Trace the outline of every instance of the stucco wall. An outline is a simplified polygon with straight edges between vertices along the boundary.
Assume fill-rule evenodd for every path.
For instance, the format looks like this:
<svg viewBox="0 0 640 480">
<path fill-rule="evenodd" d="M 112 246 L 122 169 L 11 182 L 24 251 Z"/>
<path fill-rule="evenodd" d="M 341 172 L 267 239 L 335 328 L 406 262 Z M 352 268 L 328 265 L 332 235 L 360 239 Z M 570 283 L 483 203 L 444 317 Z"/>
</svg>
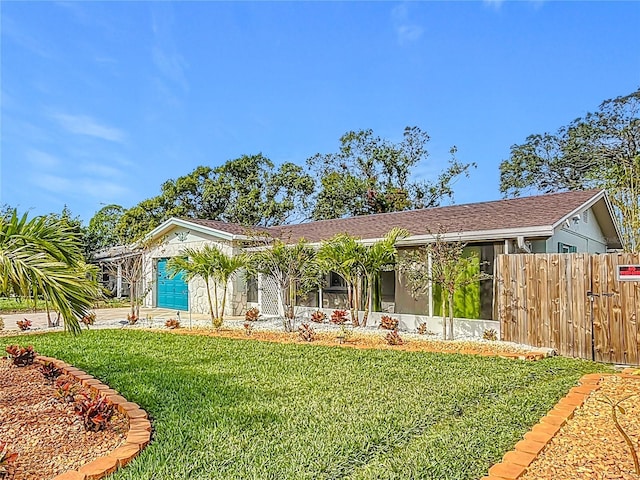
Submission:
<svg viewBox="0 0 640 480">
<path fill-rule="evenodd" d="M 144 279 L 148 292 L 143 303 L 148 307 L 157 306 L 156 269 L 156 263 L 158 259 L 180 256 L 185 248 L 191 248 L 198 249 L 203 247 L 206 242 L 215 245 L 228 255 L 237 253 L 237 247 L 233 247 L 230 243 L 215 237 L 181 227 L 175 227 L 166 234 L 156 247 L 152 248 L 145 256 Z M 197 276 L 188 283 L 190 310 L 194 312 L 208 314 L 209 308 L 205 281 Z M 224 315 L 239 315 L 244 307 L 243 290 L 240 275 L 235 279 L 229 282 Z M 222 290 L 218 294 L 218 302 L 222 303 Z M 212 299 L 213 301 L 213 285 L 210 284 Z"/>
<path fill-rule="evenodd" d="M 546 243 L 546 253 L 558 253 L 558 242 L 577 247 L 577 252 L 594 253 L 606 253 L 606 240 L 591 208 L 586 211 L 586 222 L 584 212 L 579 213 L 579 218 L 573 219 L 569 219 L 568 226 L 564 223 L 556 228 L 553 236 L 548 239 Z"/>
</svg>

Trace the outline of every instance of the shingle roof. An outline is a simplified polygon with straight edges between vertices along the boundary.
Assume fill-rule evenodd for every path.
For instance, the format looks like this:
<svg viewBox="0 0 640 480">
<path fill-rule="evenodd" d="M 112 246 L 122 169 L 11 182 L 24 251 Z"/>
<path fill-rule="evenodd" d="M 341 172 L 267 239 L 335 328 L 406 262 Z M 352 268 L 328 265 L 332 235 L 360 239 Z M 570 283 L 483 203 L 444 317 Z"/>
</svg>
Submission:
<svg viewBox="0 0 640 480">
<path fill-rule="evenodd" d="M 412 236 L 433 233 L 452 233 L 550 226 L 558 222 L 600 193 L 600 190 L 587 190 L 543 195 L 485 202 L 362 216 L 320 221 L 280 227 L 279 236 L 295 241 L 302 238 L 312 243 L 329 238 L 338 233 L 347 233 L 365 239 L 382 238 L 393 226 L 407 229 Z"/>
<path fill-rule="evenodd" d="M 293 225 L 287 225 L 260 229 L 285 240 L 296 241 L 302 238 L 310 242 L 317 242 L 329 238 L 338 233 L 347 233 L 363 239 L 382 238 L 393 226 L 407 229 L 412 236 L 433 233 L 455 233 L 552 226 L 601 193 L 600 189 L 559 193 L 433 208 L 318 221 Z M 247 234 L 249 228 L 242 225 L 211 220 L 195 219 L 187 219 L 187 221 L 236 235 Z"/>
</svg>

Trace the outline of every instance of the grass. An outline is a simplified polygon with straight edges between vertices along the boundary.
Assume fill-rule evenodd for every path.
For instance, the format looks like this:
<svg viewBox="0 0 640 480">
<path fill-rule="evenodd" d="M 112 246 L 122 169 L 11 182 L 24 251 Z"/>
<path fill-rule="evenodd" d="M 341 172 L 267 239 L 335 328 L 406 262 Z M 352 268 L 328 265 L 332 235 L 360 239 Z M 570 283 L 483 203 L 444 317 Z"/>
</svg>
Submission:
<svg viewBox="0 0 640 480">
<path fill-rule="evenodd" d="M 17 297 L 0 297 L 0 314 L 25 313 L 45 312 L 45 302 L 40 298 L 35 305 L 33 299 Z M 95 302 L 94 308 L 113 308 L 126 307 L 130 306 L 130 302 L 127 298 L 121 299 L 114 298 L 112 299 L 101 300 Z"/>
<path fill-rule="evenodd" d="M 584 373 L 607 370 L 601 365 L 579 360 L 555 358 L 529 362 L 461 355 L 349 349 L 131 331 L 90 330 L 75 338 L 61 333 L 28 337 L 40 353 L 60 358 L 98 377 L 149 412 L 155 426 L 151 445 L 134 462 L 114 475 L 112 479 L 418 479 L 478 479 L 537 422 Z M 3 339 L 4 345 L 28 340 L 24 337 Z"/>
</svg>

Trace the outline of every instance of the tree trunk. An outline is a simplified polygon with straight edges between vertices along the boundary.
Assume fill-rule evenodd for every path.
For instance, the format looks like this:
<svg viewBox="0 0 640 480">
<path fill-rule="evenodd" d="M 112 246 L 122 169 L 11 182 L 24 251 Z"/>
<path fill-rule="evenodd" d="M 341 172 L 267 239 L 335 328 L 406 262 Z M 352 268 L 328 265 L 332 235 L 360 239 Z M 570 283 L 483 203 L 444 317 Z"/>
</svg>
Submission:
<svg viewBox="0 0 640 480">
<path fill-rule="evenodd" d="M 223 296 L 222 300 L 221 305 L 220 317 L 219 317 L 222 322 L 223 320 L 226 303 L 227 283 L 225 283 L 223 287 Z"/>
<path fill-rule="evenodd" d="M 447 340 L 447 318 L 445 313 L 446 311 L 446 297 L 444 292 L 444 288 L 442 288 L 441 291 L 441 306 L 442 326 L 442 330 L 443 340 Z"/>
<path fill-rule="evenodd" d="M 214 317 L 213 305 L 212 301 L 210 289 L 209 280 L 207 277 L 204 278 L 207 292 L 208 301 L 210 310 L 210 315 L 212 323 L 213 325 Z"/>
<path fill-rule="evenodd" d="M 367 295 L 365 308 L 363 316 L 362 326 L 366 328 L 369 313 L 371 309 L 373 298 L 373 290 L 374 286 L 373 275 L 367 275 Z"/>
<path fill-rule="evenodd" d="M 449 340 L 454 340 L 454 303 L 453 305 L 454 297 L 454 293 L 453 291 L 449 293 Z"/>
<path fill-rule="evenodd" d="M 357 326 L 357 318 L 355 317 L 354 302 L 354 286 L 352 282 L 347 282 L 348 305 L 351 316 L 351 319 L 354 326 Z"/>
<path fill-rule="evenodd" d="M 214 286 L 213 284 L 214 290 L 214 302 L 215 314 L 215 318 L 219 318 L 219 308 L 218 303 L 217 286 L 217 282 L 214 281 Z"/>
</svg>

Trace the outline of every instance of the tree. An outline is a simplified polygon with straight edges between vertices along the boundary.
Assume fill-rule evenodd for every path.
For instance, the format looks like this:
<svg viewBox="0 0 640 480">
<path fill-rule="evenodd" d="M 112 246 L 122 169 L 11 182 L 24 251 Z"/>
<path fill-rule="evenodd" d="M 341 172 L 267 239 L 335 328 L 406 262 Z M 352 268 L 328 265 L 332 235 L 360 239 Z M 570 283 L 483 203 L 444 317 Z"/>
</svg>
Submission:
<svg viewBox="0 0 640 480">
<path fill-rule="evenodd" d="M 87 241 L 91 246 L 91 250 L 95 251 L 123 244 L 122 239 L 117 228 L 120 221 L 126 210 L 121 205 L 111 204 L 105 206 L 95 213 L 95 214 L 90 220 L 86 231 Z"/>
<path fill-rule="evenodd" d="M 374 135 L 372 130 L 351 131 L 342 136 L 338 153 L 317 154 L 307 160 L 307 164 L 314 170 L 320 180 L 312 214 L 314 220 L 399 211 L 437 206 L 445 199 L 453 196 L 452 184 L 462 175 L 468 176 L 472 163 L 461 163 L 455 158 L 456 148 L 451 149 L 452 157 L 447 168 L 432 182 L 410 180 L 413 168 L 424 163 L 428 156 L 426 145 L 430 137 L 418 127 L 406 127 L 401 143 L 392 143 Z"/>
<path fill-rule="evenodd" d="M 247 259 L 245 255 L 228 255 L 214 245 L 206 245 L 201 249 L 187 248 L 181 251 L 181 257 L 174 257 L 170 259 L 167 265 L 169 272 L 174 275 L 180 272 L 185 272 L 187 282 L 198 276 L 204 280 L 206 288 L 212 325 L 218 328 L 223 324 L 228 283 L 235 274 L 247 265 Z M 222 301 L 219 305 L 218 288 L 222 288 Z M 210 286 L 211 280 L 213 285 L 213 301 L 211 297 Z"/>
<path fill-rule="evenodd" d="M 372 309 L 373 303 L 373 294 L 374 290 L 379 283 L 379 276 L 382 271 L 392 270 L 395 263 L 397 251 L 395 245 L 398 240 L 409 235 L 409 231 L 398 228 L 394 228 L 386 234 L 384 238 L 370 245 L 365 245 L 361 252 L 361 256 L 359 262 L 366 280 L 366 286 L 367 296 L 365 302 L 365 309 L 362 322 L 362 326 L 366 326 L 369 313 Z"/>
<path fill-rule="evenodd" d="M 454 340 L 454 297 L 457 290 L 473 283 L 491 278 L 491 275 L 482 272 L 479 267 L 479 259 L 476 254 L 466 255 L 465 251 L 466 243 L 458 241 L 448 241 L 444 240 L 441 233 L 434 235 L 434 242 L 413 250 L 404 251 L 399 257 L 399 268 L 411 289 L 414 296 L 427 294 L 434 284 L 440 287 L 443 325 L 443 340 Z M 448 305 L 448 335 L 446 309 Z"/>
<path fill-rule="evenodd" d="M 530 135 L 523 144 L 511 146 L 510 158 L 500 164 L 500 190 L 506 196 L 517 196 L 528 190 L 545 193 L 593 188 L 603 188 L 607 190 L 621 228 L 623 248 L 627 251 L 640 251 L 640 89 L 632 93 L 604 101 L 596 112 L 589 113 L 561 128 L 554 134 L 547 133 Z"/>
<path fill-rule="evenodd" d="M 20 217 L 14 209 L 10 217 L 0 217 L 0 293 L 4 295 L 14 294 L 20 296 L 32 298 L 36 295 L 42 295 L 55 310 L 59 311 L 64 319 L 65 330 L 75 333 L 80 333 L 79 319 L 86 315 L 97 293 L 97 284 L 94 280 L 84 275 L 82 245 L 80 234 L 62 220 L 50 217 L 35 217 L 29 220 L 27 214 Z"/>
<path fill-rule="evenodd" d="M 341 233 L 323 242 L 317 253 L 318 262 L 321 268 L 325 273 L 333 272 L 339 275 L 345 282 L 347 286 L 347 301 L 352 323 L 355 327 L 359 326 L 359 317 L 358 312 L 361 301 L 362 271 L 360 260 L 364 254 L 364 246 L 359 242 L 357 238 L 345 233 Z"/>
<path fill-rule="evenodd" d="M 244 156 L 227 162 L 216 168 L 200 166 L 187 175 L 163 183 L 160 195 L 143 201 L 124 213 L 118 225 L 118 233 L 123 240 L 132 241 L 140 238 L 170 217 L 186 217 L 225 221 L 250 226 L 271 226 L 308 218 L 309 200 L 314 188 L 314 180 L 300 166 L 287 162 L 277 167 L 267 158 L 261 154 Z"/>
<path fill-rule="evenodd" d="M 315 250 L 302 240 L 292 245 L 286 243 L 279 239 L 272 240 L 256 237 L 255 241 L 256 249 L 251 254 L 251 270 L 267 276 L 273 279 L 279 289 L 279 309 L 282 316 L 285 331 L 290 332 L 295 331 L 295 313 L 294 308 L 296 297 L 305 295 L 315 288 L 319 286 L 322 280 L 321 272 L 318 266 Z"/>
</svg>

